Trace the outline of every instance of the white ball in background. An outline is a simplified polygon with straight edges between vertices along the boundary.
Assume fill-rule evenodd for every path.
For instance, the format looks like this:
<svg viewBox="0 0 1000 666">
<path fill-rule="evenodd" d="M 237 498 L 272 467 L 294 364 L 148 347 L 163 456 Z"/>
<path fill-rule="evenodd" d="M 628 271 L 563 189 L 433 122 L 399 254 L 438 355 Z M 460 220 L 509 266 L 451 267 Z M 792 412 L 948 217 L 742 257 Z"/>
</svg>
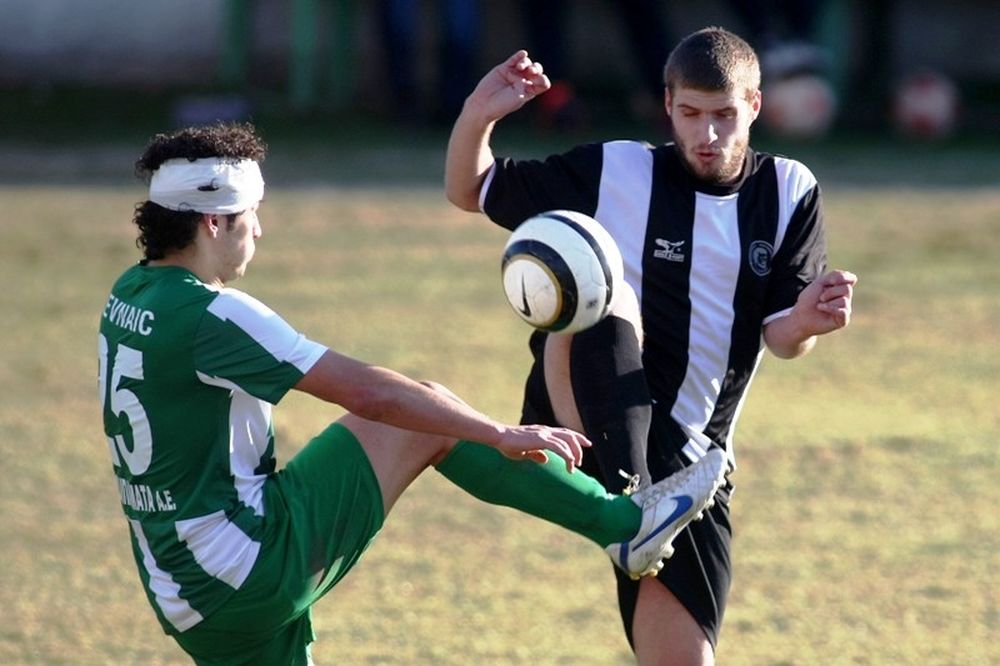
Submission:
<svg viewBox="0 0 1000 666">
<path fill-rule="evenodd" d="M 832 87 L 824 78 L 811 74 L 802 74 L 768 82 L 763 89 L 761 118 L 766 128 L 775 135 L 795 139 L 815 139 L 824 136 L 832 125 L 837 113 L 837 99 Z"/>
<path fill-rule="evenodd" d="M 904 136 L 925 139 L 941 139 L 951 135 L 956 126 L 959 109 L 959 94 L 957 88 L 948 77 L 934 71 L 922 71 L 910 75 L 902 79 L 895 87 L 892 110 L 894 126 Z"/>
</svg>

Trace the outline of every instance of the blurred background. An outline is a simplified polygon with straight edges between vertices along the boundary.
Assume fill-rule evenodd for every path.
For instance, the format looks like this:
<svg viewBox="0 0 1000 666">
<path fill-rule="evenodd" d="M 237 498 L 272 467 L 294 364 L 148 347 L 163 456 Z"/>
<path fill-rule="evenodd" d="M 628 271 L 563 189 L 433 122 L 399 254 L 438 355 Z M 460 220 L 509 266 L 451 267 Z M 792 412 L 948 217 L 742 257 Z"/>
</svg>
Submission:
<svg viewBox="0 0 1000 666">
<path fill-rule="evenodd" d="M 552 0 L 181 0 L 142 2 L 123 0 L 1 0 L 0 15 L 0 139 L 125 138 L 129 133 L 221 119 L 253 119 L 274 131 L 332 131 L 383 126 L 433 130 L 447 128 L 467 94 L 485 71 L 518 48 L 527 47 L 557 83 L 554 91 L 516 121 L 543 131 L 583 133 L 616 125 L 647 123 L 651 141 L 662 128 L 660 72 L 668 50 L 683 36 L 705 25 L 723 25 L 746 37 L 759 50 L 764 68 L 765 114 L 759 132 L 786 139 L 816 141 L 843 134 L 893 135 L 905 140 L 996 139 L 1000 125 L 1000 50 L 995 46 L 1000 4 L 992 1 L 732 0 L 667 1 Z"/>
<path fill-rule="evenodd" d="M 131 168 L 152 133 L 215 120 L 253 120 L 268 142 L 265 250 L 239 286 L 266 301 L 306 334 L 359 358 L 443 382 L 498 419 L 516 420 L 527 364 L 526 327 L 506 310 L 496 271 L 505 233 L 446 203 L 441 182 L 448 130 L 463 100 L 486 71 L 521 47 L 543 62 L 555 88 L 498 126 L 493 143 L 499 154 L 542 156 L 582 142 L 624 138 L 667 141 L 660 72 L 668 51 L 687 33 L 713 23 L 735 30 L 758 47 L 764 70 L 764 114 L 754 128 L 754 147 L 801 158 L 823 183 L 831 262 L 860 275 L 852 327 L 793 364 L 767 360 L 740 423 L 735 582 L 718 661 L 726 666 L 904 664 L 923 666 L 1000 663 L 1000 485 L 1000 412 L 996 407 L 1000 318 L 1000 2 L 993 0 L 103 0 L 0 0 L 0 312 L 4 313 L 0 353 L 0 664 L 185 664 L 143 598 L 100 429 L 93 333 L 111 281 L 138 257 L 130 213 L 147 194 Z M 317 608 L 318 664 L 633 664 L 619 621 L 606 562 L 569 533 L 474 502 L 431 474 L 417 483 L 356 572 Z M 337 414 L 301 396 L 289 396 L 278 409 L 279 464 Z"/>
</svg>

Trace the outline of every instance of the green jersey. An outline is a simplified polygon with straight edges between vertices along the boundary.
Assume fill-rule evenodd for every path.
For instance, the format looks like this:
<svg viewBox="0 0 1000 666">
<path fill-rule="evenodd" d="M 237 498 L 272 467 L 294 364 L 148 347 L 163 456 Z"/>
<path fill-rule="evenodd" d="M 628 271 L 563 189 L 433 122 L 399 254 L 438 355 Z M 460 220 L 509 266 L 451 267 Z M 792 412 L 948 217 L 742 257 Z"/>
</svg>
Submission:
<svg viewBox="0 0 1000 666">
<path fill-rule="evenodd" d="M 265 479 L 276 470 L 271 409 L 326 351 L 325 347 L 307 339 L 259 301 L 236 289 L 209 287 L 187 270 L 176 267 L 151 267 L 140 264 L 126 271 L 114 285 L 101 318 L 98 340 L 99 383 L 104 425 L 123 509 L 131 530 L 133 549 L 143 584 L 164 629 L 171 634 L 185 631 L 219 608 L 244 582 L 258 557 L 264 514 L 263 488 Z"/>
</svg>

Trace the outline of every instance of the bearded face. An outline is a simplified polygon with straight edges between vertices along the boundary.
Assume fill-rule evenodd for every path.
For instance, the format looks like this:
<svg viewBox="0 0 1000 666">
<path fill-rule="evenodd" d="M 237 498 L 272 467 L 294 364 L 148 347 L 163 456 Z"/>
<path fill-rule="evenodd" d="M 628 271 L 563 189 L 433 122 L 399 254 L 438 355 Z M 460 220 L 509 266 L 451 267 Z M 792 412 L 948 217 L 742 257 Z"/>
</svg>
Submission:
<svg viewBox="0 0 1000 666">
<path fill-rule="evenodd" d="M 689 170 L 700 179 L 710 184 L 728 184 L 739 178 L 748 148 L 750 127 L 760 110 L 760 91 L 749 96 L 733 91 L 707 91 L 683 87 L 665 94 L 666 110 L 673 124 L 674 139 Z"/>
</svg>

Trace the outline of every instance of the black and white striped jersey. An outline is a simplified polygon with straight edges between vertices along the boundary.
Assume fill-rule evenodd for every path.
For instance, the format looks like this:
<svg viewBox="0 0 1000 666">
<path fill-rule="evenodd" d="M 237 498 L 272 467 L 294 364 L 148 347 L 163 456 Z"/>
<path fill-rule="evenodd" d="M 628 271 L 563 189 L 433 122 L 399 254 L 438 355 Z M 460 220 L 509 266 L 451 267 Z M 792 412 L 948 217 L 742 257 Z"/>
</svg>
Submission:
<svg viewBox="0 0 1000 666">
<path fill-rule="evenodd" d="M 751 381 L 763 355 L 762 328 L 768 322 L 788 313 L 801 290 L 825 271 L 826 249 L 819 187 L 813 174 L 798 161 L 749 150 L 741 179 L 732 185 L 716 186 L 699 181 L 686 169 L 674 144 L 655 146 L 629 140 L 581 146 L 543 160 L 497 159 L 481 190 L 480 208 L 496 223 L 511 230 L 530 216 L 552 209 L 572 209 L 593 216 L 613 235 L 623 255 L 627 280 L 639 296 L 645 336 L 644 363 L 656 410 L 668 409 L 689 459 L 700 458 L 711 441 L 726 448 L 732 460 L 733 431 Z"/>
</svg>

